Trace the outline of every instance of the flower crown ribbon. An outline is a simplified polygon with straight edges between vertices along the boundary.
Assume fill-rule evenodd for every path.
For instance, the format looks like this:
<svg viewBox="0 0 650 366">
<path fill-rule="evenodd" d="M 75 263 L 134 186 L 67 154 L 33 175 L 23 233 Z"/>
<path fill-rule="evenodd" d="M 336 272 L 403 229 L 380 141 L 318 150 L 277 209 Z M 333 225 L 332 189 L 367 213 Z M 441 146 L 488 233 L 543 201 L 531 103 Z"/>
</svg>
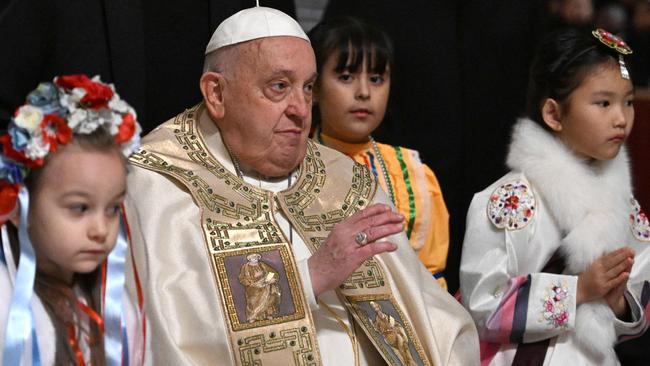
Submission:
<svg viewBox="0 0 650 366">
<path fill-rule="evenodd" d="M 24 344 L 31 334 L 32 342 L 32 362 L 40 365 L 40 360 L 31 305 L 36 264 L 35 253 L 27 232 L 27 216 L 29 204 L 29 195 L 24 182 L 31 169 L 43 165 L 48 154 L 57 151 L 59 146 L 68 144 L 75 134 L 89 134 L 101 127 L 106 128 L 114 138 L 123 153 L 127 157 L 139 147 L 141 128 L 136 119 L 136 114 L 132 107 L 120 98 L 111 84 L 102 83 L 97 75 L 92 80 L 85 75 L 70 75 L 55 78 L 53 83 L 42 83 L 27 96 L 27 103 L 17 109 L 8 127 L 8 133 L 0 137 L 1 152 L 0 157 L 0 226 L 16 211 L 19 202 L 19 221 L 20 262 L 15 274 L 15 280 L 5 335 L 5 344 L 2 353 L 3 364 L 19 364 L 23 356 Z M 106 294 L 104 300 L 104 322 L 106 326 L 105 342 L 108 365 L 119 366 L 128 353 L 128 343 L 126 339 L 126 328 L 122 298 L 125 283 L 124 270 L 126 249 L 128 245 L 122 222 L 116 245 L 107 258 Z M 3 253 L 0 247 L 0 264 L 5 265 L 12 253 Z M 124 359 L 128 364 L 128 355 Z"/>
</svg>

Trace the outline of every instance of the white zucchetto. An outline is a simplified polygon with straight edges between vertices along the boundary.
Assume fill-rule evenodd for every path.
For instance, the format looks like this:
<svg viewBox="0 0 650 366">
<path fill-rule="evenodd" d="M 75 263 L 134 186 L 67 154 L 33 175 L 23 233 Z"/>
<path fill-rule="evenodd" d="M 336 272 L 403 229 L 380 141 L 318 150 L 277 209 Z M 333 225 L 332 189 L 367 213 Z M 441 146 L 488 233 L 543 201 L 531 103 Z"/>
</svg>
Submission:
<svg viewBox="0 0 650 366">
<path fill-rule="evenodd" d="M 206 48 L 205 55 L 223 47 L 260 38 L 279 36 L 291 36 L 300 38 L 309 42 L 309 39 L 298 23 L 288 15 L 276 9 L 258 6 L 240 11 L 226 19 L 219 25 L 213 34 Z"/>
</svg>

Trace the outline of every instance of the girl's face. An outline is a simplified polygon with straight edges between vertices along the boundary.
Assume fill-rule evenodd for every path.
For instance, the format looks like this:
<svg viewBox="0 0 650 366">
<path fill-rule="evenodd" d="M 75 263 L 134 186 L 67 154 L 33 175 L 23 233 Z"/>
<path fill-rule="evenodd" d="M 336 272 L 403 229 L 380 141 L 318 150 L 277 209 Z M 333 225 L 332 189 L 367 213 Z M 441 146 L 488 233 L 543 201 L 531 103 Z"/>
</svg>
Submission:
<svg viewBox="0 0 650 366">
<path fill-rule="evenodd" d="M 613 62 L 600 67 L 596 67 L 589 73 L 578 87 L 570 94 L 566 108 L 560 108 L 560 125 L 556 132 L 564 142 L 576 152 L 590 159 L 601 160 L 608 160 L 616 157 L 622 145 L 631 131 L 634 119 L 634 110 L 633 106 L 634 92 L 633 86 L 629 79 L 622 79 L 619 66 Z"/>
<path fill-rule="evenodd" d="M 352 73 L 346 70 L 340 73 L 335 71 L 339 55 L 335 53 L 330 55 L 322 68 L 322 75 L 320 75 L 314 100 L 318 103 L 320 114 L 322 131 L 327 135 L 345 142 L 351 143 L 368 141 L 369 136 L 379 125 L 384 117 L 390 90 L 390 71 L 388 67 L 382 74 L 369 72 L 365 58 L 356 72 Z"/>
<path fill-rule="evenodd" d="M 40 271 L 70 283 L 75 272 L 86 273 L 94 271 L 100 263 L 104 261 L 115 245 L 119 224 L 120 205 L 124 199 L 126 184 L 126 175 L 124 163 L 118 150 L 96 151 L 85 149 L 73 143 L 64 147 L 50 157 L 40 176 L 32 194 L 28 222 L 28 232 L 33 243 L 37 258 L 37 265 Z"/>
</svg>

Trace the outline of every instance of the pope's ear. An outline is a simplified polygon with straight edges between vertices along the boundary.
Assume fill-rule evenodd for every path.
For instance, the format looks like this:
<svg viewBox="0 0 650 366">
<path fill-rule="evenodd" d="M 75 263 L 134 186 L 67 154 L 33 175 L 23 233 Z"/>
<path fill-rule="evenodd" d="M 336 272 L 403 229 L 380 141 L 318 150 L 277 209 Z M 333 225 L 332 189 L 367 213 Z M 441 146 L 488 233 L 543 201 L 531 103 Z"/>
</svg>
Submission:
<svg viewBox="0 0 650 366">
<path fill-rule="evenodd" d="M 203 74 L 200 80 L 200 89 L 207 109 L 213 120 L 221 119 L 225 114 L 225 109 L 223 92 L 225 79 L 224 80 L 223 75 L 217 72 L 208 71 Z"/>
<path fill-rule="evenodd" d="M 541 112 L 542 118 L 545 124 L 554 131 L 558 132 L 562 130 L 562 125 L 561 121 L 562 117 L 562 112 L 560 104 L 555 100 L 551 98 L 547 98 L 543 103 Z"/>
</svg>

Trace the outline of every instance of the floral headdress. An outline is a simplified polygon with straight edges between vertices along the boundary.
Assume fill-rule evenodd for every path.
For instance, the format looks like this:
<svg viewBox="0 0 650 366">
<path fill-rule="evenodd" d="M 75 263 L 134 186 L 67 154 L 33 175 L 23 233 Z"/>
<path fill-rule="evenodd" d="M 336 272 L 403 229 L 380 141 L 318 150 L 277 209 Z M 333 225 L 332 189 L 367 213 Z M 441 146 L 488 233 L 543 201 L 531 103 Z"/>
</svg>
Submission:
<svg viewBox="0 0 650 366">
<path fill-rule="evenodd" d="M 18 192 L 31 168 L 42 166 L 47 155 L 52 152 L 56 152 L 59 146 L 68 144 L 75 134 L 90 134 L 102 126 L 107 129 L 121 148 L 124 155 L 128 157 L 139 145 L 141 128 L 136 120 L 136 114 L 133 108 L 119 97 L 112 84 L 104 84 L 97 75 L 91 79 L 85 75 L 68 75 L 55 78 L 53 82 L 42 83 L 27 96 L 26 103 L 18 108 L 8 126 L 8 133 L 0 137 L 2 152 L 0 156 L 0 222 L 1 224 L 16 206 Z"/>
<path fill-rule="evenodd" d="M 18 241 L 20 246 L 20 260 L 18 264 L 14 263 L 9 247 L 0 245 L 0 265 L 6 266 L 14 286 L 10 303 L 8 320 L 3 331 L 5 335 L 0 364 L 11 365 L 21 364 L 25 344 L 31 329 L 32 339 L 32 364 L 40 364 L 40 356 L 35 338 L 35 324 L 30 306 L 36 270 L 36 256 L 27 231 L 27 213 L 29 205 L 29 193 L 24 186 L 24 182 L 31 169 L 42 166 L 47 155 L 70 142 L 76 134 L 90 134 L 102 127 L 111 134 L 124 155 L 128 157 L 139 145 L 141 128 L 136 120 L 136 113 L 115 91 L 113 85 L 102 83 L 97 75 L 92 79 L 85 75 L 70 75 L 55 78 L 53 82 L 41 84 L 27 96 L 27 102 L 18 108 L 8 126 L 8 133 L 0 137 L 0 225 L 19 207 Z M 121 301 L 125 283 L 124 268 L 128 241 L 122 216 L 115 246 L 105 262 L 106 274 L 103 278 L 103 320 L 107 365 L 122 365 L 122 356 L 128 354 L 128 345 L 122 335 L 125 327 L 124 309 Z M 6 225 L 2 225 L 0 229 L 4 238 L 8 236 Z M 78 347 L 74 337 L 69 340 L 70 347 Z"/>
</svg>

